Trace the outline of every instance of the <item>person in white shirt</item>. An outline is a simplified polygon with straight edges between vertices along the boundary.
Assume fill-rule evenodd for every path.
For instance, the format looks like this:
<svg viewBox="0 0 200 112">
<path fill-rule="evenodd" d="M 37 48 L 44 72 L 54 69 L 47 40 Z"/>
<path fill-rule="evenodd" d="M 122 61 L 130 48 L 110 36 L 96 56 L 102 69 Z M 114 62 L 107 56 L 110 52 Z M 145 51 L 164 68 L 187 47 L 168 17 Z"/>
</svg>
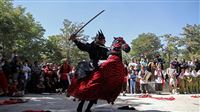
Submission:
<svg viewBox="0 0 200 112">
<path fill-rule="evenodd" d="M 130 63 L 128 65 L 129 69 L 131 66 L 137 66 L 137 60 L 134 58 L 132 58 Z"/>
<path fill-rule="evenodd" d="M 148 89 L 147 80 L 145 78 L 145 76 L 147 72 L 145 69 L 145 68 L 142 64 L 141 69 L 138 74 L 138 78 L 140 79 L 140 85 L 141 93 L 144 94 L 150 94 L 148 93 Z"/>
<path fill-rule="evenodd" d="M 26 86 L 28 81 L 30 78 L 30 74 L 31 70 L 29 66 L 28 65 L 28 61 L 26 60 L 23 64 L 22 68 L 22 72 L 23 72 L 25 78 L 24 81 L 24 91 L 27 92 L 26 90 Z"/>
<path fill-rule="evenodd" d="M 197 73 L 195 69 L 193 69 L 191 73 L 191 76 L 195 78 L 197 77 Z"/>
<path fill-rule="evenodd" d="M 184 75 L 185 77 L 188 76 L 188 77 L 192 75 L 191 74 L 189 68 L 186 68 L 185 71 Z"/>
<path fill-rule="evenodd" d="M 169 77 L 169 91 L 173 94 L 177 93 L 176 92 L 176 88 L 177 84 L 176 81 L 176 76 L 177 72 L 173 65 L 174 64 L 170 64 L 170 65 L 169 69 L 168 67 L 166 73 Z"/>
<path fill-rule="evenodd" d="M 161 66 L 162 65 L 158 64 L 157 68 L 154 72 L 155 77 L 155 81 L 156 85 L 155 83 L 155 90 L 159 93 L 157 94 L 161 94 L 163 81 L 163 72 L 161 68 Z"/>
</svg>

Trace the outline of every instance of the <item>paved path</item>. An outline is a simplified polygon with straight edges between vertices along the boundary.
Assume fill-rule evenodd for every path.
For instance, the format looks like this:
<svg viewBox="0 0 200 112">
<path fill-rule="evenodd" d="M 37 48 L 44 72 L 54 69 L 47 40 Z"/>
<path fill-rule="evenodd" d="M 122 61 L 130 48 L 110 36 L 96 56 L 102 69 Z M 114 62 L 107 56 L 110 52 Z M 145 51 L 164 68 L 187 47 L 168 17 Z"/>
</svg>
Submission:
<svg viewBox="0 0 200 112">
<path fill-rule="evenodd" d="M 98 101 L 98 104 L 93 107 L 92 110 L 94 112 L 200 112 L 200 98 L 194 98 L 190 97 L 193 95 L 151 95 L 154 97 L 165 97 L 163 98 L 172 97 L 172 96 L 176 99 L 172 101 L 165 100 L 161 100 L 150 98 L 139 98 L 139 95 L 133 95 L 127 94 L 127 96 L 119 96 L 114 105 L 107 104 L 107 102 L 105 101 Z M 46 95 L 29 94 L 22 98 L 24 98 L 31 99 L 26 103 L 14 104 L 10 105 L 6 105 L 0 106 L 0 112 L 22 112 L 25 110 L 48 110 L 52 112 L 76 112 L 76 108 L 78 103 L 78 101 L 73 101 L 73 98 L 69 97 L 68 98 L 63 95 L 56 94 Z M 132 106 L 136 108 L 136 110 L 120 110 L 116 108 L 123 106 L 125 106 L 128 105 Z M 11 98 L 9 97 L 0 97 L 0 100 L 7 99 Z M 200 96 L 200 93 L 196 95 Z"/>
</svg>

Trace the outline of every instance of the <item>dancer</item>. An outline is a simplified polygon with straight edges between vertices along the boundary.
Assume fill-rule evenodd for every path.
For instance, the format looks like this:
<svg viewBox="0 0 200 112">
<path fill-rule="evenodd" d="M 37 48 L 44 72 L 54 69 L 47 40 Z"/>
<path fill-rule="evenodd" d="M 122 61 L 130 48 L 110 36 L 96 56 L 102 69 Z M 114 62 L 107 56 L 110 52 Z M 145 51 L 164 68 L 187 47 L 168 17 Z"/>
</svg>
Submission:
<svg viewBox="0 0 200 112">
<path fill-rule="evenodd" d="M 118 38 L 114 38 L 114 40 L 111 46 L 110 54 L 107 60 L 99 66 L 99 68 L 94 71 L 87 77 L 85 77 L 85 79 L 80 81 L 80 80 L 77 79 L 77 74 L 74 75 L 76 76 L 72 79 L 72 83 L 69 87 L 67 91 L 69 95 L 73 96 L 83 101 L 86 100 L 92 101 L 97 99 L 101 99 L 105 100 L 109 103 L 111 103 L 113 104 L 115 100 L 120 93 L 122 89 L 123 82 L 125 75 L 125 68 L 123 63 L 122 62 L 122 50 L 126 51 L 124 52 L 129 52 L 130 50 L 130 48 L 123 39 L 122 37 L 116 37 Z M 91 112 L 90 108 L 93 106 L 91 104 L 91 107 L 87 108 L 85 112 Z M 77 111 L 80 112 L 82 111 L 82 107 L 80 110 L 79 106 L 78 106 Z M 84 104 L 80 104 L 78 105 L 83 105 Z"/>
<path fill-rule="evenodd" d="M 79 72 L 85 70 L 85 69 L 89 69 L 91 74 L 92 70 L 93 71 L 97 70 L 99 67 L 98 62 L 99 64 L 99 60 L 106 60 L 108 56 L 108 51 L 109 51 L 105 46 L 105 37 L 102 31 L 100 29 L 96 35 L 95 40 L 90 43 L 83 43 L 77 39 L 77 35 L 71 35 L 70 40 L 72 40 L 77 46 L 80 50 L 88 52 L 90 58 L 90 62 L 80 62 L 84 64 L 84 67 L 78 67 L 76 73 L 79 73 L 78 79 L 80 79 L 84 80 L 85 75 L 89 74 L 88 73 L 88 70 L 87 73 Z M 90 101 L 87 107 L 86 111 L 89 111 L 92 106 L 92 105 L 97 103 L 97 99 L 94 99 Z M 78 106 L 77 111 L 80 112 L 81 112 L 84 104 L 85 100 L 81 100 L 81 101 Z M 85 67 L 88 66 L 87 68 Z"/>
</svg>

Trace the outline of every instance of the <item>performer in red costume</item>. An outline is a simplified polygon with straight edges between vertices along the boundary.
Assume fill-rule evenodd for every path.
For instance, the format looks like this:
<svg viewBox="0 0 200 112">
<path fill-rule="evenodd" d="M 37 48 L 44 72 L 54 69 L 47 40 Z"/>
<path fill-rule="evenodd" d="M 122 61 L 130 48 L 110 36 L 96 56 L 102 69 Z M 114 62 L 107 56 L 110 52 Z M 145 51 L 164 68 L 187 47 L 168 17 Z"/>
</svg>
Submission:
<svg viewBox="0 0 200 112">
<path fill-rule="evenodd" d="M 72 68 L 69 64 L 67 59 L 65 60 L 64 60 L 63 64 L 61 66 L 59 71 L 60 77 L 60 81 L 62 89 L 62 92 L 65 92 L 68 87 L 70 83 L 70 80 L 68 74 L 69 76 L 69 72 L 73 69 Z"/>
<path fill-rule="evenodd" d="M 87 61 L 79 62 L 77 67 L 76 68 L 75 74 L 77 74 L 76 79 L 79 80 L 86 80 L 85 77 L 92 72 L 96 71 L 99 67 L 99 60 L 106 60 L 108 56 L 108 51 L 109 51 L 105 45 L 105 37 L 102 31 L 100 29 L 97 34 L 94 40 L 90 43 L 84 43 L 78 40 L 76 34 L 74 34 L 70 36 L 70 40 L 71 40 L 76 44 L 79 49 L 83 51 L 88 52 L 90 59 L 90 60 L 88 63 Z M 86 110 L 86 112 L 90 112 L 90 107 L 91 109 L 92 105 L 97 103 L 97 99 L 92 99 L 94 100 L 90 100 Z M 81 112 L 85 101 L 83 98 L 79 104 L 76 111 Z"/>
<path fill-rule="evenodd" d="M 73 96 L 81 100 L 93 100 L 100 99 L 105 100 L 109 103 L 111 103 L 113 104 L 115 100 L 120 93 L 121 92 L 124 79 L 125 75 L 125 68 L 122 62 L 122 50 L 123 50 L 128 53 L 130 50 L 130 48 L 123 39 L 122 37 L 116 37 L 118 38 L 114 38 L 114 40 L 111 46 L 110 54 L 108 58 L 105 62 L 100 65 L 99 69 L 98 69 L 94 71 L 87 77 L 86 76 L 84 80 L 78 80 L 77 77 L 76 73 L 75 76 L 72 80 L 72 84 L 69 87 L 67 91 L 69 95 Z M 91 112 L 91 110 L 86 110 L 86 112 Z"/>
<path fill-rule="evenodd" d="M 3 70 L 3 68 L 2 68 L 4 64 L 4 59 L 3 58 L 1 58 L 1 56 L 0 56 L 0 88 L 2 88 L 3 91 L 5 93 L 1 94 L 1 96 L 4 96 L 7 95 L 8 92 L 8 82 Z M 1 55 L 1 54 L 0 54 Z"/>
</svg>

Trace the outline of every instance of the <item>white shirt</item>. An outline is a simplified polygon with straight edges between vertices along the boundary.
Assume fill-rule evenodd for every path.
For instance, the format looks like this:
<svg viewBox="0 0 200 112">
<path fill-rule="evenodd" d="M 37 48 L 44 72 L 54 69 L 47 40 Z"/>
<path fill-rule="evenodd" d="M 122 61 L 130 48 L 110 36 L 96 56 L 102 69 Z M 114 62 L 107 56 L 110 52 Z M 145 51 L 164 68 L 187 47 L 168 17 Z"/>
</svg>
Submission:
<svg viewBox="0 0 200 112">
<path fill-rule="evenodd" d="M 154 75 L 158 77 L 155 79 L 156 84 L 157 83 L 162 83 L 162 70 L 161 69 L 157 69 L 156 71 L 155 69 Z"/>
<path fill-rule="evenodd" d="M 191 75 L 189 71 L 185 71 L 184 76 L 190 76 Z"/>
<path fill-rule="evenodd" d="M 137 66 L 137 63 L 131 62 L 128 64 L 128 67 L 133 66 Z"/>
<path fill-rule="evenodd" d="M 168 73 L 169 77 L 175 77 L 176 73 L 176 69 L 170 68 L 167 69 L 167 75 Z"/>
<path fill-rule="evenodd" d="M 192 70 L 191 74 L 193 77 L 197 77 L 198 76 L 196 70 Z"/>
<path fill-rule="evenodd" d="M 29 67 L 26 65 L 24 65 L 22 69 L 24 73 L 25 77 L 25 79 L 28 79 L 29 75 L 27 74 L 31 71 L 30 67 Z"/>
</svg>

